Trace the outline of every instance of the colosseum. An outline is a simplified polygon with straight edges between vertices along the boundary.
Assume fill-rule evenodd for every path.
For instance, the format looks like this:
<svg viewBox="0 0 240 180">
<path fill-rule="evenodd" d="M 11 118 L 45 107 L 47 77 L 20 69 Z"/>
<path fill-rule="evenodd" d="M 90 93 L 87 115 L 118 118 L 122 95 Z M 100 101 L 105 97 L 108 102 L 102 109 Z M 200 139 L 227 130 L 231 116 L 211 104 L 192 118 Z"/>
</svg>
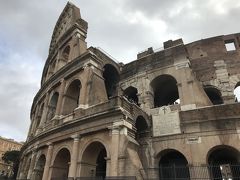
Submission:
<svg viewBox="0 0 240 180">
<path fill-rule="evenodd" d="M 198 179 L 227 180 L 240 179 L 240 106 L 234 94 L 234 90 L 240 85 L 240 33 L 213 37 L 196 41 L 185 45 L 182 39 L 170 40 L 164 43 L 162 49 L 154 50 L 150 48 L 137 54 L 137 59 L 127 64 L 119 63 L 100 48 L 88 47 L 86 42 L 88 23 L 81 17 L 79 8 L 71 3 L 67 3 L 56 24 L 53 32 L 48 55 L 42 74 L 41 87 L 33 101 L 31 112 L 31 124 L 26 142 L 22 149 L 21 161 L 17 179 L 44 180 L 91 180 L 95 179 L 128 180 L 193 180 Z"/>
</svg>

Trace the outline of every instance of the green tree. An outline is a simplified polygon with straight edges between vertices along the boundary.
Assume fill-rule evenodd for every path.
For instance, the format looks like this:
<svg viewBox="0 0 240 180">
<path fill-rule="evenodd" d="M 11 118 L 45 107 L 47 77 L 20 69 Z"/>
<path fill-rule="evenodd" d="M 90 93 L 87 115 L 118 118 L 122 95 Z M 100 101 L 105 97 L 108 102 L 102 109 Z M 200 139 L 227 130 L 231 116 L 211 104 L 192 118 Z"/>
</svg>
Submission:
<svg viewBox="0 0 240 180">
<path fill-rule="evenodd" d="M 3 154 L 2 159 L 5 163 L 12 164 L 13 168 L 13 173 L 14 173 L 13 177 L 16 178 L 19 164 L 20 152 L 21 151 L 12 150 L 14 151 L 7 151 Z"/>
</svg>

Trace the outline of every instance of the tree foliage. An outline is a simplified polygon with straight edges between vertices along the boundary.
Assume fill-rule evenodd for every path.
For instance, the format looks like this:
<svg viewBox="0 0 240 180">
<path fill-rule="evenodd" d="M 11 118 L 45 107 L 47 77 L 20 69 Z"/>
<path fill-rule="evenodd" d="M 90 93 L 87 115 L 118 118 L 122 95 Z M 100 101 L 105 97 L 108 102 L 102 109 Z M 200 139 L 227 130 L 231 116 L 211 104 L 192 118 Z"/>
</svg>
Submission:
<svg viewBox="0 0 240 180">
<path fill-rule="evenodd" d="M 7 151 L 3 154 L 2 159 L 5 163 L 13 163 L 13 164 L 18 161 L 20 153 L 20 151 L 12 150 L 14 151 Z"/>
<path fill-rule="evenodd" d="M 16 177 L 18 169 L 19 164 L 20 152 L 21 151 L 12 150 L 14 151 L 7 151 L 3 154 L 2 159 L 5 163 L 12 164 L 13 168 L 14 177 Z"/>
</svg>

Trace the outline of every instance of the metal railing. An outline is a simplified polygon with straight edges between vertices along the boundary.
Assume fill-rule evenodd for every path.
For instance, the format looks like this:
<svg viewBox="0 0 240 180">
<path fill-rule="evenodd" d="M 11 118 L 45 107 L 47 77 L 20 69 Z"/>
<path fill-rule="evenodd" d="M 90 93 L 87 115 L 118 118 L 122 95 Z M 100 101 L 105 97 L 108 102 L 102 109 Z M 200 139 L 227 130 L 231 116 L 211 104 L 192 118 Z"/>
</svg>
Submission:
<svg viewBox="0 0 240 180">
<path fill-rule="evenodd" d="M 158 168 L 149 168 L 140 170 L 141 173 L 143 177 L 143 179 L 148 180 L 240 180 L 240 165 L 236 165 L 224 164 L 222 165 L 213 165 L 209 166 L 205 165 L 201 166 L 178 166 L 174 165 L 170 166 L 161 166 Z"/>
</svg>

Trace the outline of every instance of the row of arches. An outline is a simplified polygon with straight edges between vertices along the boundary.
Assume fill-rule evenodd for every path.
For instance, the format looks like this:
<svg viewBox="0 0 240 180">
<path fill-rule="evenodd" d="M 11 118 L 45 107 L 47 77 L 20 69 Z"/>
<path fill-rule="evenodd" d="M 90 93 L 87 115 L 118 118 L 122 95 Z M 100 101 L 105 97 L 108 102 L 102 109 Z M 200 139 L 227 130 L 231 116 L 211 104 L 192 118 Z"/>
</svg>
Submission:
<svg viewBox="0 0 240 180">
<path fill-rule="evenodd" d="M 207 166 L 198 166 L 195 173 L 202 171 L 200 168 L 207 167 L 208 173 L 204 172 L 211 178 L 209 179 L 215 180 L 224 178 L 224 172 L 223 168 L 227 166 L 230 167 L 229 173 L 229 177 L 236 179 L 240 177 L 240 155 L 239 151 L 232 147 L 224 145 L 220 145 L 215 147 L 210 150 L 207 156 Z M 156 160 L 158 160 L 158 173 L 159 179 L 163 180 L 168 179 L 191 179 L 191 175 L 190 166 L 186 158 L 180 151 L 173 149 L 167 149 L 162 151 L 156 156 Z M 98 177 L 105 178 L 107 174 L 107 152 L 106 148 L 102 143 L 98 141 L 94 141 L 87 146 L 83 152 L 82 157 L 81 164 L 80 177 Z M 52 168 L 51 179 L 67 179 L 68 175 L 71 158 L 71 153 L 67 148 L 63 148 L 58 151 L 53 162 Z M 34 170 L 34 180 L 41 180 L 43 175 L 44 167 L 46 162 L 46 158 L 43 153 L 37 160 Z M 204 176 L 198 173 L 198 177 Z"/>
<path fill-rule="evenodd" d="M 80 177 L 96 177 L 105 178 L 107 169 L 106 170 L 107 165 L 106 160 L 107 156 L 107 152 L 105 147 L 101 142 L 97 141 L 95 141 L 88 145 L 86 149 L 84 151 L 82 156 L 81 165 L 81 170 Z M 51 167 L 52 169 L 50 174 L 51 178 L 49 179 L 56 179 L 61 180 L 68 179 L 69 173 L 69 169 L 71 161 L 71 154 L 69 149 L 67 148 L 61 148 L 57 153 Z M 46 157 L 43 153 L 36 161 L 32 179 L 38 180 L 42 180 L 44 171 L 44 167 L 46 163 Z"/>
<path fill-rule="evenodd" d="M 64 93 L 63 98 L 61 115 L 66 115 L 70 114 L 79 106 L 80 100 L 80 96 L 82 85 L 81 81 L 79 79 L 75 79 L 69 84 Z M 117 70 L 114 66 L 110 64 L 106 64 L 103 68 L 103 77 L 105 82 L 105 86 L 107 97 L 110 98 L 117 95 L 117 85 L 120 79 L 119 74 Z M 59 98 L 59 92 L 55 91 L 55 92 L 51 93 L 51 95 L 47 105 L 47 113 L 45 121 L 51 120 L 56 114 L 57 107 Z M 44 108 L 44 102 L 39 104 L 40 108 L 36 113 L 38 114 L 36 119 L 34 119 L 38 122 L 36 124 L 36 129 L 39 125 L 43 114 Z M 69 54 L 70 49 L 66 47 L 66 51 L 67 52 L 63 51 L 64 52 L 67 59 L 67 54 Z"/>
<path fill-rule="evenodd" d="M 165 150 L 160 153 L 159 168 L 159 178 L 164 180 L 165 179 L 191 179 L 191 171 L 195 171 L 196 177 L 205 178 L 203 174 L 200 174 L 200 172 L 204 172 L 204 170 L 208 170 L 208 173 L 205 172 L 205 175 L 209 175 L 211 180 L 225 179 L 225 171 L 224 167 L 230 167 L 228 177 L 227 179 L 231 177 L 234 179 L 240 178 L 240 154 L 238 150 L 229 146 L 217 146 L 209 151 L 207 158 L 207 162 L 208 166 L 207 167 L 202 166 L 191 167 L 188 162 L 185 156 L 180 152 L 176 150 L 171 149 Z M 207 169 L 202 169 L 206 167 Z"/>
<path fill-rule="evenodd" d="M 161 75 L 153 79 L 153 80 L 150 84 L 151 89 L 153 93 L 154 108 L 168 105 L 180 104 L 180 99 L 176 80 L 173 76 L 169 75 Z M 210 85 L 203 87 L 206 94 L 213 105 L 223 104 L 224 103 L 221 92 L 217 87 Z M 136 103 L 134 104 L 140 105 L 139 100 L 138 91 L 136 87 L 134 87 L 130 86 L 123 91 L 123 95 L 130 101 Z M 238 83 L 237 83 L 235 87 L 234 94 L 239 97 L 239 101 L 240 99 L 240 82 Z"/>
</svg>

